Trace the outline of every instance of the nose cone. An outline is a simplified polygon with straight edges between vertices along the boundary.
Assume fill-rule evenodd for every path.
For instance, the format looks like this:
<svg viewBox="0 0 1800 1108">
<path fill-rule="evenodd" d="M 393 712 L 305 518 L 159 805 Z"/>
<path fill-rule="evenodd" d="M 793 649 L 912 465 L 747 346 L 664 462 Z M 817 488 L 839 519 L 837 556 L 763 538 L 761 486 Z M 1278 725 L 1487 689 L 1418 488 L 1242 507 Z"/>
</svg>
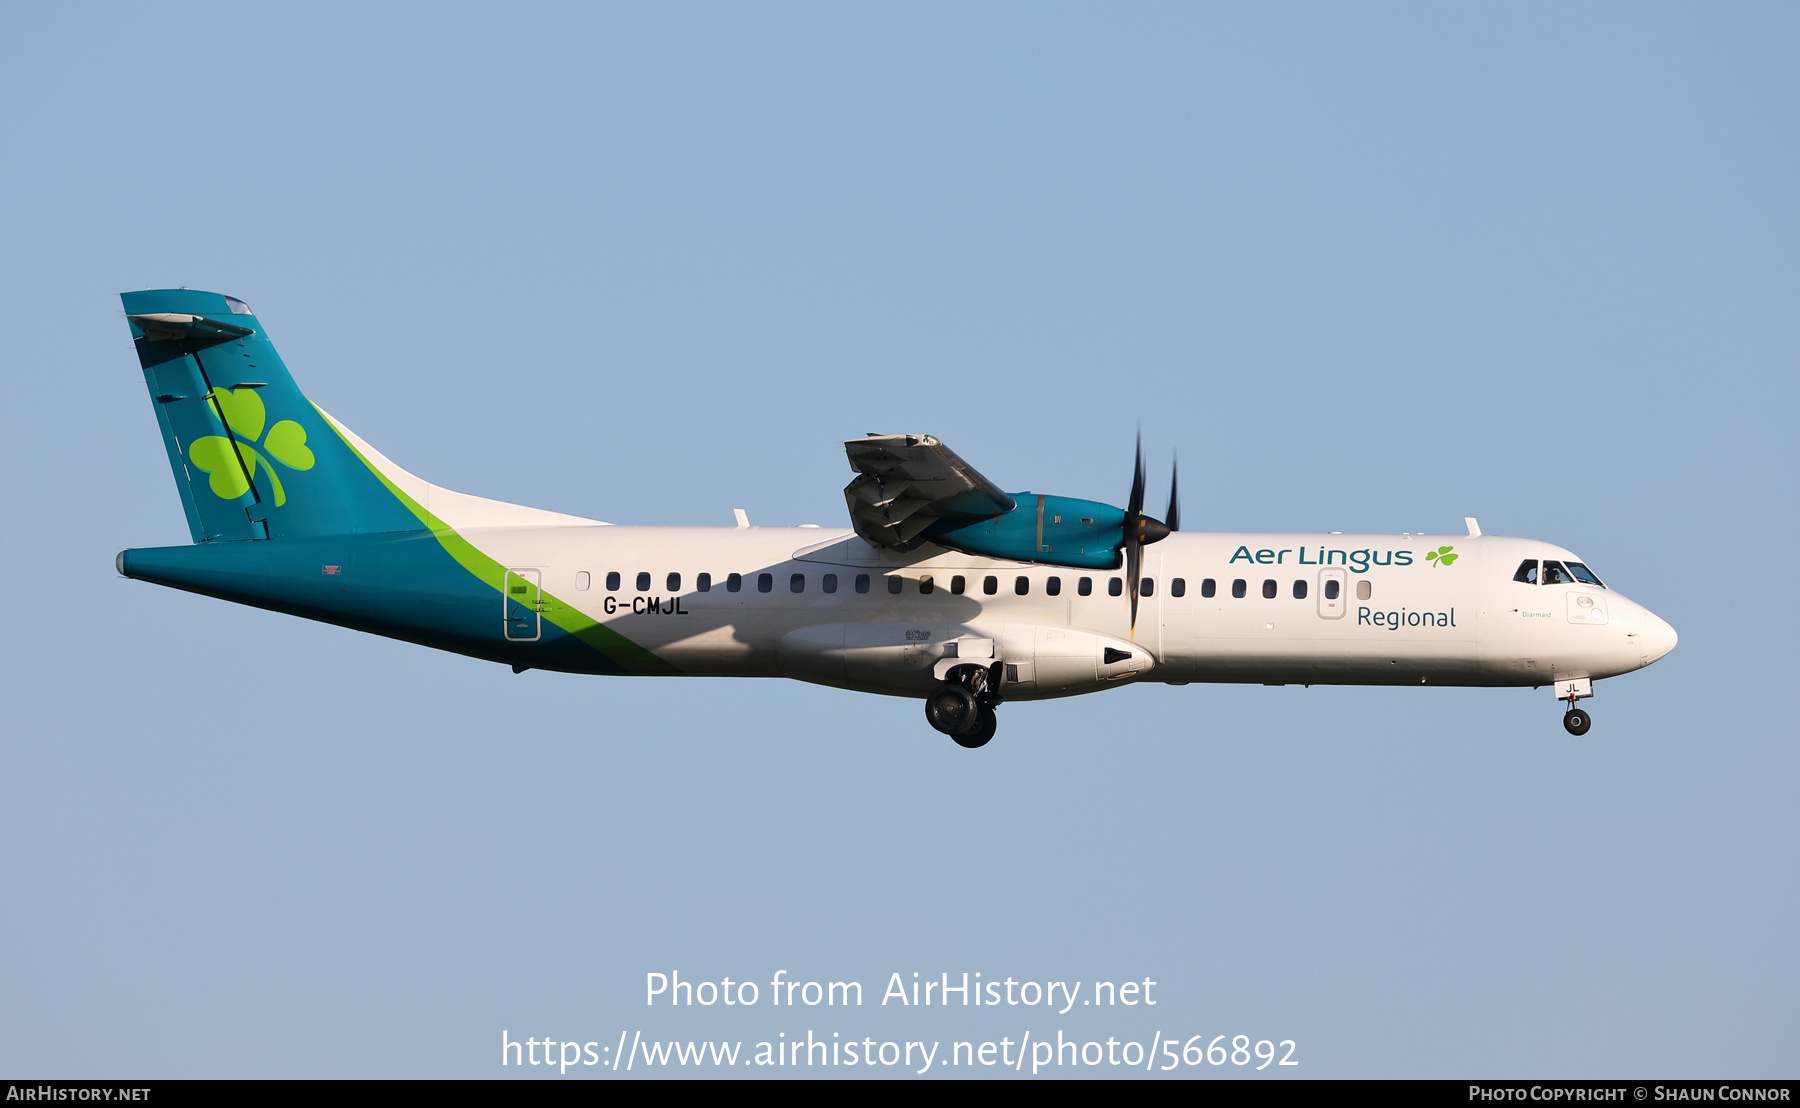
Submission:
<svg viewBox="0 0 1800 1108">
<path fill-rule="evenodd" d="M 1644 664 L 1655 662 L 1674 649 L 1678 641 L 1678 634 L 1671 625 L 1652 613 L 1646 612 L 1645 627 L 1642 633 L 1642 645 Z"/>
</svg>

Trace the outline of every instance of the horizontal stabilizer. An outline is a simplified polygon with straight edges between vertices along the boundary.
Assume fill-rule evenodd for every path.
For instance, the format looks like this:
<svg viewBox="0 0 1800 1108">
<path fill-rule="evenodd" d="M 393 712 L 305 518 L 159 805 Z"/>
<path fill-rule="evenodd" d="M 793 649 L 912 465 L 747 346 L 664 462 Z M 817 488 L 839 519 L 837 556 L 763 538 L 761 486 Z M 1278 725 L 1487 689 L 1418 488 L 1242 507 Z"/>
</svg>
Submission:
<svg viewBox="0 0 1800 1108">
<path fill-rule="evenodd" d="M 129 316 L 129 320 L 141 330 L 145 339 L 151 342 L 176 341 L 192 338 L 226 340 L 248 336 L 255 333 L 253 329 L 213 320 L 202 316 L 178 313 L 154 313 Z"/>
</svg>

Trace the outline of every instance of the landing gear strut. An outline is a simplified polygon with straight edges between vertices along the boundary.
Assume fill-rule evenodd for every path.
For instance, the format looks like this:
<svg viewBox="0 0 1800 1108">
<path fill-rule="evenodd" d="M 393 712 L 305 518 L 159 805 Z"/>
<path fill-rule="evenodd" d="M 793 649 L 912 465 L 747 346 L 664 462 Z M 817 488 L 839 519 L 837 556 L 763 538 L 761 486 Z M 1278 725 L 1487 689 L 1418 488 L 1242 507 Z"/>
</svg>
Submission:
<svg viewBox="0 0 1800 1108">
<path fill-rule="evenodd" d="M 984 746 L 994 735 L 997 728 L 995 709 L 1001 699 L 990 676 L 997 676 L 998 664 L 991 668 L 977 665 L 959 666 L 947 675 L 948 679 L 928 696 L 925 703 L 927 719 L 933 728 L 952 737 L 959 746 L 972 749 Z"/>
</svg>

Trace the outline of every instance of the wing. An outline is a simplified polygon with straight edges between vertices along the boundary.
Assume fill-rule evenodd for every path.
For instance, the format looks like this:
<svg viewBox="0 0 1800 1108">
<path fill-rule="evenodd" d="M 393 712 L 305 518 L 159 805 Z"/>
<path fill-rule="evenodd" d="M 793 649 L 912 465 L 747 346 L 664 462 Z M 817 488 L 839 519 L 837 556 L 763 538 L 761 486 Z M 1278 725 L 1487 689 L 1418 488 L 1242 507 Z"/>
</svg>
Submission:
<svg viewBox="0 0 1800 1108">
<path fill-rule="evenodd" d="M 931 435 L 873 435 L 844 443 L 850 465 L 859 474 L 844 490 L 854 530 L 871 545 L 905 551 L 922 543 L 918 534 L 940 519 L 972 520 L 1006 514 L 1014 509 L 1017 502 Z"/>
</svg>

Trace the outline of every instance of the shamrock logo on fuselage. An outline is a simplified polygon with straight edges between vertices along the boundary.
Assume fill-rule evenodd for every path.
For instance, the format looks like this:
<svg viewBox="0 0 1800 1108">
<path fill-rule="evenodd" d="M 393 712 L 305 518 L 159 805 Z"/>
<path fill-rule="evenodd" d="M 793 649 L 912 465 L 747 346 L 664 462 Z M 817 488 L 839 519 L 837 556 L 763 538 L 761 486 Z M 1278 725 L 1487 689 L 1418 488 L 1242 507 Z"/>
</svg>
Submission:
<svg viewBox="0 0 1800 1108">
<path fill-rule="evenodd" d="M 1426 554 L 1426 560 L 1434 565 L 1447 566 L 1454 563 L 1459 556 L 1453 552 L 1453 546 L 1447 545 Z"/>
<path fill-rule="evenodd" d="M 241 388 L 236 391 L 215 386 L 205 397 L 238 440 L 216 435 L 197 438 L 189 445 L 189 460 L 209 477 L 209 487 L 216 497 L 233 501 L 250 490 L 249 479 L 261 468 L 267 475 L 277 508 L 286 502 L 285 491 L 275 466 L 252 445 L 261 437 L 263 450 L 290 469 L 305 471 L 313 467 L 316 458 L 306 444 L 306 430 L 294 420 L 281 420 L 269 428 L 266 438 L 262 435 L 266 419 L 266 408 L 254 389 Z"/>
</svg>

